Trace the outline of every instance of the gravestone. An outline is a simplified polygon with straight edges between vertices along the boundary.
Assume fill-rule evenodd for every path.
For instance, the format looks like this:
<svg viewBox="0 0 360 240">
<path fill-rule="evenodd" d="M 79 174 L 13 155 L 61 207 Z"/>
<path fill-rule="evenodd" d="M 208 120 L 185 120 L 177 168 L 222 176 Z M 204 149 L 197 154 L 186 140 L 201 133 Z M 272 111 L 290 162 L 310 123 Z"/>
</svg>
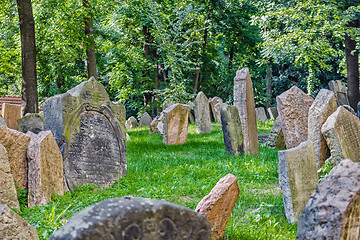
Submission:
<svg viewBox="0 0 360 240">
<path fill-rule="evenodd" d="M 227 105 L 221 108 L 221 120 L 223 133 L 223 137 L 225 145 L 225 149 L 227 154 L 232 154 L 236 155 L 244 153 L 244 147 L 242 130 L 241 126 L 241 122 L 239 114 L 237 107 Z"/>
<path fill-rule="evenodd" d="M 297 239 L 301 240 L 308 239 L 360 239 L 360 227 L 359 223 L 360 213 L 360 163 L 354 163 L 349 159 L 345 159 L 332 169 L 328 175 L 321 181 L 312 194 L 301 215 L 298 222 Z"/>
<path fill-rule="evenodd" d="M 131 116 L 127 121 L 126 119 L 125 126 L 127 130 L 135 128 L 138 126 L 138 123 L 135 117 L 133 116 Z"/>
<path fill-rule="evenodd" d="M 209 99 L 209 103 L 211 112 L 214 119 L 214 121 L 219 122 L 221 121 L 220 113 L 220 109 L 221 109 L 223 103 L 222 99 L 218 97 L 214 97 L 214 98 Z M 221 104 L 217 106 L 219 107 L 216 107 L 217 103 L 218 104 Z"/>
<path fill-rule="evenodd" d="M 261 108 L 257 108 L 255 109 L 256 113 L 256 120 L 260 122 L 266 122 L 267 120 L 267 118 L 265 110 L 263 107 L 259 107 Z"/>
<path fill-rule="evenodd" d="M 288 90 L 280 95 L 276 97 L 278 112 L 280 117 L 282 121 L 282 130 L 283 130 L 286 147 L 288 149 L 298 146 L 302 142 L 308 140 L 308 117 L 309 109 L 313 101 L 312 97 L 306 94 L 296 86 L 294 86 Z"/>
<path fill-rule="evenodd" d="M 234 105 L 238 108 L 241 122 L 243 136 L 244 142 L 244 149 L 245 153 L 250 154 L 259 154 L 259 150 L 257 129 L 256 120 L 255 105 L 253 87 L 248 67 L 243 69 L 236 71 L 236 75 L 234 79 Z"/>
<path fill-rule="evenodd" d="M 0 238 L 4 240 L 39 240 L 36 229 L 29 224 L 16 213 L 10 209 L 7 205 L 0 205 Z"/>
<path fill-rule="evenodd" d="M 71 190 L 80 185 L 84 185 L 92 183 L 100 187 L 104 187 L 108 186 L 126 174 L 127 160 L 126 161 L 125 126 L 125 107 L 120 103 L 115 103 L 111 102 L 103 85 L 92 77 L 87 81 L 82 83 L 74 88 L 63 94 L 49 98 L 43 105 L 44 111 L 44 130 L 51 130 L 59 146 L 63 156 L 64 173 L 67 187 Z"/>
<path fill-rule="evenodd" d="M 337 102 L 338 105 L 350 105 L 347 94 L 347 88 L 344 82 L 343 82 L 339 80 L 333 80 L 329 82 L 329 86 L 330 90 L 334 92 Z"/>
<path fill-rule="evenodd" d="M 237 179 L 233 174 L 228 174 L 219 180 L 215 186 L 208 195 L 203 198 L 196 207 L 195 211 L 201 214 L 206 216 L 210 223 L 211 227 L 211 239 L 223 239 L 225 231 L 226 226 L 230 216 L 233 210 L 239 195 L 240 190 L 237 183 Z"/>
<path fill-rule="evenodd" d="M 159 130 L 157 128 L 158 124 L 160 120 L 159 121 L 159 116 L 157 116 L 157 117 L 153 119 L 150 125 L 149 132 L 150 134 L 155 133 L 159 133 Z"/>
<path fill-rule="evenodd" d="M 310 196 L 318 184 L 318 179 L 316 162 L 314 149 L 313 145 L 310 141 L 306 141 L 294 148 L 278 152 L 279 160 L 278 170 L 279 174 L 279 180 L 280 186 L 283 192 L 283 202 L 286 216 L 289 222 L 293 223 L 297 221 L 307 202 Z"/>
<path fill-rule="evenodd" d="M 195 103 L 191 102 L 187 105 L 189 105 L 189 123 L 194 124 L 195 124 L 195 119 L 194 115 L 195 117 L 194 108 L 194 104 Z"/>
<path fill-rule="evenodd" d="M 6 123 L 7 127 L 11 128 L 12 129 L 18 130 L 18 125 L 17 121 L 21 116 L 21 105 L 7 103 L 3 103 L 2 108 L 2 116 Z"/>
<path fill-rule="evenodd" d="M 150 126 L 150 125 L 152 121 L 152 119 L 150 115 L 146 112 L 140 117 L 139 124 L 140 129 L 141 127 Z"/>
<path fill-rule="evenodd" d="M 308 123 L 308 140 L 312 141 L 314 145 L 315 153 L 317 164 L 318 170 L 322 166 L 327 158 L 330 157 L 330 151 L 324 138 L 321 132 L 321 128 L 322 126 L 330 115 L 337 110 L 337 106 L 336 99 L 333 92 L 329 90 L 325 89 L 321 89 L 314 101 L 309 110 Z"/>
<path fill-rule="evenodd" d="M 157 125 L 157 130 L 162 136 L 164 131 L 163 128 L 163 122 L 164 114 L 160 114 L 159 121 Z"/>
<path fill-rule="evenodd" d="M 286 148 L 285 143 L 284 136 L 281 125 L 281 120 L 279 116 L 278 116 L 275 121 L 269 135 L 268 142 L 268 146 L 273 149 L 282 149 Z"/>
<path fill-rule="evenodd" d="M 28 172 L 28 207 L 32 207 L 37 205 L 46 204 L 51 200 L 51 194 L 63 195 L 64 191 L 63 172 L 63 159 L 59 148 L 51 132 L 52 131 L 42 131 L 37 134 L 30 132 L 27 133 L 31 140 L 27 148 L 27 155 L 29 171 Z"/>
<path fill-rule="evenodd" d="M 69 240 L 92 239 L 173 239 L 202 240 L 210 240 L 210 225 L 206 217 L 187 208 L 158 200 L 127 197 L 110 199 L 92 205 L 86 208 L 74 216 L 60 229 L 51 236 L 48 240 Z"/>
<path fill-rule="evenodd" d="M 194 103 L 195 121 L 196 127 L 196 132 L 199 133 L 207 133 L 211 132 L 211 127 L 210 114 L 209 103 L 208 99 L 204 93 L 200 91 L 197 95 L 197 96 Z"/>
<path fill-rule="evenodd" d="M 174 104 L 176 103 L 171 99 L 169 98 L 164 100 L 162 110 L 164 110 Z"/>
<path fill-rule="evenodd" d="M 341 105 L 334 113 L 330 115 L 322 127 L 321 131 L 325 139 L 330 150 L 331 157 L 330 157 L 329 161 L 334 164 L 338 163 L 342 160 L 346 158 L 350 159 L 356 162 L 360 162 L 360 121 L 357 117 L 352 114 Z"/>
<path fill-rule="evenodd" d="M 0 204 L 5 204 L 9 206 L 18 210 L 20 210 L 19 202 L 18 201 L 17 197 L 17 193 L 14 180 L 10 170 L 10 163 L 8 162 L 8 158 L 6 150 L 4 146 L 0 144 L 0 198 Z"/>
<path fill-rule="evenodd" d="M 25 116 L 19 119 L 18 118 L 18 123 L 19 131 L 25 133 L 29 131 L 30 131 L 36 134 L 43 130 L 43 114 L 41 113 L 32 113 L 34 114 L 27 113 Z"/>
<path fill-rule="evenodd" d="M 188 121 L 189 105 L 177 104 L 172 105 L 163 111 L 164 116 L 162 122 L 163 120 L 163 143 L 167 145 L 179 144 L 187 142 L 188 130 Z"/>
<path fill-rule="evenodd" d="M 7 126 L 5 121 L 1 115 L 0 117 L 0 125 L 3 126 Z"/>
<path fill-rule="evenodd" d="M 270 107 L 267 109 L 269 116 L 269 118 L 272 120 L 277 120 L 275 119 L 279 116 L 278 115 L 277 107 Z"/>
<path fill-rule="evenodd" d="M 4 126 L 0 126 L 0 142 L 6 149 L 10 166 L 11 173 L 13 177 L 16 184 L 22 189 L 27 190 L 27 180 L 28 168 L 27 164 L 26 155 L 27 146 L 30 141 L 30 137 L 26 136 L 25 134 L 15 130 L 8 128 Z"/>
</svg>

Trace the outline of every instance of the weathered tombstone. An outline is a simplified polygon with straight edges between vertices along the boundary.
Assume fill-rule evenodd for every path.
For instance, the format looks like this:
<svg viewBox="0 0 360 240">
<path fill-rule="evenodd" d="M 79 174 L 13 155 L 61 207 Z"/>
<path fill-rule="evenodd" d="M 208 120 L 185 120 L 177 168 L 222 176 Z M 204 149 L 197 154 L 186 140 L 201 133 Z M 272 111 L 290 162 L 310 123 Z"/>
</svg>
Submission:
<svg viewBox="0 0 360 240">
<path fill-rule="evenodd" d="M 329 90 L 325 89 L 321 89 L 311 106 L 309 110 L 308 123 L 308 140 L 312 141 L 314 145 L 315 153 L 317 164 L 318 170 L 322 166 L 327 158 L 330 157 L 330 151 L 323 136 L 321 132 L 321 128 L 322 126 L 330 115 L 337 110 L 337 105 L 335 96 L 333 92 Z"/>
<path fill-rule="evenodd" d="M 125 126 L 127 130 L 135 128 L 138 126 L 138 123 L 135 117 L 133 116 L 131 116 L 127 121 L 126 119 Z"/>
<path fill-rule="evenodd" d="M 322 180 L 313 192 L 302 213 L 298 222 L 297 239 L 301 240 L 310 239 L 360 239 L 360 227 L 359 222 L 360 214 L 359 210 L 360 206 L 360 163 L 354 163 L 349 159 L 345 159 L 332 169 L 328 175 Z"/>
<path fill-rule="evenodd" d="M 4 146 L 0 144 L 0 198 L 0 204 L 5 204 L 9 206 L 18 210 L 20 210 L 19 202 L 18 202 L 16 189 L 14 180 L 10 170 L 10 165 L 5 147 Z"/>
<path fill-rule="evenodd" d="M 1 115 L 0 117 L 0 125 L 3 126 L 7 126 L 5 121 Z"/>
<path fill-rule="evenodd" d="M 335 164 L 339 163 L 343 159 L 347 158 L 352 160 L 356 162 L 360 162 L 360 121 L 357 117 L 352 114 L 341 105 L 333 114 L 331 114 L 323 125 L 321 131 L 323 135 L 326 140 L 327 144 L 330 149 L 331 156 L 329 161 Z"/>
<path fill-rule="evenodd" d="M 278 116 L 278 114 L 277 107 L 270 107 L 267 109 L 269 116 L 269 117 L 271 120 L 275 120 Z"/>
<path fill-rule="evenodd" d="M 33 114 L 27 113 L 25 116 L 18 119 L 18 123 L 19 131 L 25 133 L 29 131 L 30 131 L 36 134 L 43 130 L 43 114 L 41 113 L 35 113 Z"/>
<path fill-rule="evenodd" d="M 156 128 L 157 128 L 157 130 L 162 136 L 164 131 L 163 128 L 163 122 L 164 114 L 161 114 L 159 118 L 159 121 Z"/>
<path fill-rule="evenodd" d="M 149 132 L 150 134 L 155 133 L 159 133 L 159 129 L 158 131 L 157 126 L 159 122 L 159 116 L 157 116 L 157 117 L 153 119 L 150 125 Z"/>
<path fill-rule="evenodd" d="M 6 123 L 7 127 L 11 128 L 12 129 L 18 130 L 18 125 L 17 121 L 21 116 L 21 105 L 7 103 L 3 103 L 2 108 L 2 116 Z"/>
<path fill-rule="evenodd" d="M 238 108 L 241 122 L 242 130 L 244 141 L 244 147 L 245 153 L 250 154 L 259 154 L 258 138 L 256 120 L 255 105 L 253 88 L 252 83 L 248 67 L 243 69 L 236 71 L 236 75 L 234 79 L 234 105 Z"/>
<path fill-rule="evenodd" d="M 197 96 L 194 103 L 195 120 L 196 128 L 196 132 L 199 133 L 207 133 L 211 132 L 211 126 L 210 115 L 209 102 L 205 94 L 201 91 L 200 91 Z"/>
<path fill-rule="evenodd" d="M 0 235 L 1 239 L 8 240 L 39 240 L 36 229 L 29 224 L 16 213 L 10 209 L 7 205 L 0 205 Z"/>
<path fill-rule="evenodd" d="M 189 123 L 194 124 L 195 124 L 195 119 L 194 114 L 195 116 L 194 109 L 194 104 L 195 103 L 191 102 L 187 105 L 189 105 Z"/>
<path fill-rule="evenodd" d="M 279 174 L 279 180 L 280 186 L 283 192 L 283 199 L 285 214 L 289 222 L 293 223 L 297 221 L 307 202 L 310 196 L 318 184 L 318 179 L 316 162 L 314 149 L 313 145 L 310 141 L 306 141 L 294 148 L 278 152 L 279 160 L 279 164 L 278 168 Z"/>
<path fill-rule="evenodd" d="M 152 121 L 152 119 L 150 115 L 146 112 L 140 117 L 139 123 L 139 127 L 150 126 L 150 125 Z"/>
<path fill-rule="evenodd" d="M 278 116 L 275 121 L 269 135 L 268 142 L 268 146 L 273 149 L 282 149 L 286 148 L 283 131 L 282 130 L 281 118 Z"/>
<path fill-rule="evenodd" d="M 176 103 L 171 99 L 169 98 L 164 100 L 162 109 L 164 110 L 174 104 Z"/>
<path fill-rule="evenodd" d="M 26 152 L 27 146 L 30 141 L 30 137 L 26 136 L 25 134 L 15 130 L 8 128 L 4 126 L 0 126 L 0 142 L 6 149 L 10 166 L 11 173 L 13 177 L 16 184 L 22 189 L 27 190 L 27 179 L 28 169 L 26 157 Z"/>
<path fill-rule="evenodd" d="M 60 229 L 51 236 L 48 240 L 69 240 L 92 239 L 153 239 L 175 239 L 202 240 L 210 240 L 210 225 L 206 217 L 187 208 L 158 200 L 127 197 L 119 198 L 109 199 L 93 205 L 83 210 L 73 217 Z"/>
<path fill-rule="evenodd" d="M 163 120 L 163 143 L 167 145 L 179 144 L 187 142 L 188 130 L 188 121 L 189 105 L 177 104 L 172 105 L 163 111 L 164 116 L 162 122 Z"/>
<path fill-rule="evenodd" d="M 29 171 L 28 172 L 28 207 L 32 207 L 37 205 L 46 204 L 51 200 L 51 194 L 63 195 L 64 191 L 63 172 L 63 159 L 59 148 L 51 132 L 52 131 L 42 131 L 37 134 L 30 132 L 26 134 L 32 138 L 27 148 L 27 155 Z"/>
<path fill-rule="evenodd" d="M 43 105 L 44 111 L 44 130 L 51 130 L 59 146 L 63 156 L 64 173 L 67 187 L 71 190 L 80 185 L 84 185 L 92 183 L 101 187 L 108 186 L 126 174 L 127 162 L 126 158 L 125 129 L 125 107 L 120 103 L 115 103 L 111 102 L 105 88 L 92 77 L 87 81 L 82 83 L 74 88 L 63 94 L 49 98 Z"/>
<path fill-rule="evenodd" d="M 338 105 L 350 105 L 347 95 L 347 89 L 346 84 L 339 80 L 333 81 L 335 80 L 333 80 L 329 82 L 329 86 L 330 90 L 334 92 L 337 102 Z"/>
<path fill-rule="evenodd" d="M 236 155 L 241 154 L 244 152 L 244 147 L 242 130 L 241 126 L 241 122 L 239 114 L 237 107 L 227 105 L 222 107 L 220 112 L 221 116 L 221 120 L 223 133 L 223 137 L 225 145 L 225 149 L 227 154 L 232 154 Z"/>
<path fill-rule="evenodd" d="M 266 122 L 267 120 L 267 118 L 265 110 L 263 107 L 259 107 L 261 108 L 257 108 L 255 109 L 256 113 L 256 120 L 260 122 Z"/>
<path fill-rule="evenodd" d="M 282 130 L 283 130 L 286 147 L 288 149 L 298 146 L 302 142 L 308 140 L 308 117 L 309 109 L 313 101 L 312 97 L 306 94 L 296 86 L 294 86 L 288 90 L 280 95 L 276 97 L 277 103 L 278 112 L 282 122 Z"/>
<path fill-rule="evenodd" d="M 222 99 L 218 97 L 214 97 L 214 98 L 209 99 L 209 103 L 211 112 L 213 117 L 214 117 L 214 121 L 219 122 L 221 121 L 220 112 L 222 102 L 223 103 Z M 216 107 L 217 103 L 218 104 L 221 104 L 217 106 L 219 107 Z"/>
</svg>

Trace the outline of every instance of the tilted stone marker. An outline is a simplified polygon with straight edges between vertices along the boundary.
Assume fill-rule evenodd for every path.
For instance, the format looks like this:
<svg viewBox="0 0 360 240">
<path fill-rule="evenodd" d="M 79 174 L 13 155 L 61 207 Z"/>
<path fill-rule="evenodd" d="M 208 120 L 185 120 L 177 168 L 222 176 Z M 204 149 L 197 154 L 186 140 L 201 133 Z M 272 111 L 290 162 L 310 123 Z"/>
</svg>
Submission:
<svg viewBox="0 0 360 240">
<path fill-rule="evenodd" d="M 225 177 L 221 178 L 215 186 L 208 195 L 203 198 L 196 207 L 195 211 L 200 213 L 206 216 L 210 223 L 211 227 L 211 239 L 222 239 L 224 235 L 226 226 L 237 200 L 240 192 L 237 182 L 237 178 L 231 174 L 227 174 Z"/>
<path fill-rule="evenodd" d="M 14 180 L 10 170 L 10 165 L 8 161 L 8 158 L 6 150 L 4 146 L 0 144 L 0 204 L 5 204 L 9 206 L 18 210 L 20 210 L 19 202 L 18 202 L 16 189 Z"/>
<path fill-rule="evenodd" d="M 330 90 L 334 92 L 335 94 L 336 99 L 339 106 L 342 105 L 350 105 L 347 94 L 347 89 L 346 84 L 339 80 L 333 80 L 329 82 L 329 86 Z"/>
<path fill-rule="evenodd" d="M 146 112 L 141 116 L 141 117 L 139 121 L 139 127 L 141 127 L 150 126 L 150 125 L 152 121 L 152 119 L 150 115 Z"/>
<path fill-rule="evenodd" d="M 263 107 L 259 107 L 261 108 L 257 108 L 255 109 L 256 113 L 256 120 L 260 122 L 266 122 L 267 120 L 267 118 L 265 110 Z"/>
<path fill-rule="evenodd" d="M 32 138 L 27 148 L 27 154 L 29 170 L 28 179 L 28 207 L 32 207 L 37 205 L 46 204 L 51 200 L 51 194 L 63 195 L 64 191 L 63 172 L 63 159 L 59 148 L 51 132 L 52 131 L 42 131 L 37 134 L 30 132 L 26 134 Z"/>
<path fill-rule="evenodd" d="M 359 223 L 360 213 L 360 163 L 354 163 L 349 159 L 345 159 L 332 169 L 328 175 L 321 181 L 312 194 L 301 215 L 298 222 L 297 240 L 314 239 L 360 239 L 360 227 Z"/>
<path fill-rule="evenodd" d="M 44 114 L 44 130 L 51 130 L 59 146 L 63 156 L 63 162 L 66 184 L 71 191 L 77 186 L 92 183 L 100 187 L 104 187 L 108 186 L 126 174 L 127 162 L 126 156 L 125 133 L 125 107 L 120 103 L 115 103 L 111 102 L 105 88 L 97 81 L 93 77 L 87 81 L 82 83 L 74 88 L 63 94 L 52 97 L 43 104 Z"/>
<path fill-rule="evenodd" d="M 279 116 L 278 115 L 277 107 L 271 107 L 267 109 L 270 119 L 275 120 L 277 120 L 275 119 Z"/>
<path fill-rule="evenodd" d="M 125 197 L 119 198 L 109 199 L 93 205 L 83 210 L 73 217 L 60 229 L 51 236 L 48 240 L 69 240 L 92 239 L 163 239 L 171 239 L 178 240 L 182 239 L 195 240 L 210 240 L 210 225 L 206 217 L 189 209 L 166 202 L 150 199 Z"/>
<path fill-rule="evenodd" d="M 283 130 L 286 147 L 288 149 L 298 146 L 302 142 L 308 140 L 308 117 L 309 109 L 313 102 L 313 98 L 305 93 L 297 87 L 294 86 L 288 90 L 280 95 L 276 97 L 279 116 L 281 117 L 282 123 L 282 130 Z"/>
<path fill-rule="evenodd" d="M 239 114 L 237 107 L 227 105 L 221 108 L 221 119 L 223 134 L 223 138 L 224 140 L 226 153 L 236 155 L 244 153 L 244 147 L 242 130 L 240 117 Z"/>
<path fill-rule="evenodd" d="M 282 149 L 286 148 L 283 131 L 282 132 L 282 127 L 281 118 L 279 117 L 277 117 L 270 132 L 268 142 L 268 146 L 273 149 Z"/>
<path fill-rule="evenodd" d="M 223 103 L 222 99 L 218 97 L 214 97 L 214 98 L 209 99 L 209 103 L 211 112 L 213 117 L 214 117 L 214 121 L 219 122 L 221 121 L 220 112 L 222 102 Z M 221 104 L 217 106 L 219 107 L 216 107 L 217 103 L 218 104 Z"/>
<path fill-rule="evenodd" d="M 208 99 L 204 93 L 200 91 L 197 96 L 194 103 L 195 120 L 196 128 L 196 132 L 199 133 L 207 133 L 211 132 L 211 125 L 210 114 L 209 103 Z"/>
<path fill-rule="evenodd" d="M 330 157 L 330 151 L 324 138 L 321 132 L 321 128 L 322 126 L 330 115 L 337 110 L 337 105 L 335 96 L 333 92 L 329 90 L 325 89 L 321 89 L 314 101 L 309 110 L 308 123 L 308 140 L 312 141 L 314 145 L 315 153 L 317 164 L 318 169 L 323 165 L 326 159 Z"/>
<path fill-rule="evenodd" d="M 18 130 L 18 125 L 17 121 L 21 116 L 21 105 L 7 103 L 3 103 L 2 108 L 2 116 L 6 123 L 7 127 L 11 128 L 12 129 Z"/>
<path fill-rule="evenodd" d="M 343 159 L 347 158 L 352 160 L 356 162 L 360 162 L 360 120 L 354 115 L 347 110 L 341 105 L 334 113 L 330 115 L 322 127 L 321 131 L 330 149 L 330 153 L 331 155 L 330 160 L 333 164 L 337 164 Z"/>
<path fill-rule="evenodd" d="M 25 133 L 29 131 L 30 131 L 37 134 L 38 133 L 43 130 L 43 114 L 41 113 L 32 113 L 34 114 L 27 113 L 25 116 L 19 119 L 18 118 L 18 123 L 19 131 Z"/>
<path fill-rule="evenodd" d="M 155 133 L 159 133 L 159 130 L 157 128 L 158 123 L 160 122 L 159 117 L 158 115 L 157 117 L 153 119 L 150 125 L 149 132 L 150 134 Z"/>
<path fill-rule="evenodd" d="M 256 120 L 255 105 L 253 87 L 248 67 L 243 69 L 236 71 L 236 75 L 234 79 L 234 105 L 238 108 L 241 122 L 242 130 L 244 141 L 244 147 L 245 153 L 250 154 L 259 154 L 258 138 Z"/>
<path fill-rule="evenodd" d="M 189 105 L 177 104 L 172 105 L 163 111 L 164 116 L 162 122 L 163 120 L 163 143 L 167 145 L 179 144 L 187 142 L 188 130 L 188 121 Z"/>
<path fill-rule="evenodd" d="M 310 196 L 315 189 L 318 183 L 318 179 L 316 162 L 313 144 L 309 141 L 307 141 L 294 148 L 278 152 L 279 160 L 279 164 L 278 168 L 279 174 L 279 180 L 280 186 L 283 192 L 283 199 L 285 214 L 289 222 L 293 223 L 297 221 L 307 202 Z"/>
</svg>

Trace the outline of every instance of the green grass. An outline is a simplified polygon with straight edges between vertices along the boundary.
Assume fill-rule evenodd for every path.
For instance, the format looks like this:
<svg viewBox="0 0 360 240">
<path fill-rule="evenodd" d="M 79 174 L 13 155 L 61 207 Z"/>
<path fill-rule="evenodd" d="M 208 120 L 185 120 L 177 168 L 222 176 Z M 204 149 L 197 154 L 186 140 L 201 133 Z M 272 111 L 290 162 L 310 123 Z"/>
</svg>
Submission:
<svg viewBox="0 0 360 240">
<path fill-rule="evenodd" d="M 86 207 L 106 199 L 130 195 L 136 197 L 159 199 L 194 209 L 200 200 L 209 193 L 219 179 L 229 173 L 234 174 L 238 179 L 240 193 L 234 210 L 227 225 L 225 239 L 295 239 L 297 226 L 287 223 L 284 213 L 281 190 L 279 189 L 277 167 L 278 162 L 277 151 L 260 146 L 260 154 L 256 156 L 245 155 L 237 157 L 226 155 L 220 123 L 213 123 L 213 132 L 208 134 L 196 134 L 194 125 L 189 126 L 188 142 L 186 144 L 169 146 L 163 145 L 161 134 L 148 134 L 148 128 L 134 129 L 127 131 L 131 138 L 127 143 L 128 170 L 127 175 L 115 183 L 112 187 L 104 189 L 97 189 L 93 186 L 82 186 L 71 193 L 67 193 L 63 196 L 54 196 L 52 202 L 41 207 L 21 208 L 20 215 L 37 229 L 40 239 L 46 239 L 70 217 Z M 269 134 L 273 121 L 259 124 L 259 134 Z"/>
</svg>

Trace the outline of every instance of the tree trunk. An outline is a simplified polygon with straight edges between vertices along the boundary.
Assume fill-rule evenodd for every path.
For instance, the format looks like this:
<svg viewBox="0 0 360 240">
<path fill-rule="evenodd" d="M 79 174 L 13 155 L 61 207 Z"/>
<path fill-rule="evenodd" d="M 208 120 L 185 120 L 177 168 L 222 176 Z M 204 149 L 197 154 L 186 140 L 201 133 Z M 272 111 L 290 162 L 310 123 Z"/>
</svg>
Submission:
<svg viewBox="0 0 360 240">
<path fill-rule="evenodd" d="M 38 99 L 37 84 L 36 61 L 36 52 L 35 37 L 34 22 L 31 3 L 31 0 L 17 0 L 21 35 L 22 57 L 22 104 L 21 111 L 23 116 L 27 113 L 38 113 Z"/>
<path fill-rule="evenodd" d="M 272 94 L 272 82 L 271 84 L 272 76 L 272 62 L 270 59 L 267 64 L 266 75 L 266 95 L 267 99 L 266 104 L 266 109 L 270 107 L 271 107 L 272 103 L 272 98 L 271 100 Z"/>
<path fill-rule="evenodd" d="M 196 94 L 199 82 L 200 76 L 200 67 L 201 67 L 199 63 L 200 59 L 198 59 L 196 67 L 196 72 L 194 81 L 193 94 Z M 208 28 L 205 28 L 204 33 L 203 39 L 202 50 L 201 52 L 203 53 L 206 47 L 208 35 Z"/>
<path fill-rule="evenodd" d="M 83 5 L 89 12 L 88 12 L 86 17 L 85 18 L 85 29 L 86 41 L 85 45 L 87 60 L 87 65 L 88 77 L 89 79 L 92 75 L 93 76 L 97 79 L 98 77 L 96 67 L 95 45 L 94 36 L 94 30 L 93 26 L 92 17 L 90 13 L 90 10 L 91 7 L 88 1 L 89 0 L 83 0 Z"/>
</svg>

